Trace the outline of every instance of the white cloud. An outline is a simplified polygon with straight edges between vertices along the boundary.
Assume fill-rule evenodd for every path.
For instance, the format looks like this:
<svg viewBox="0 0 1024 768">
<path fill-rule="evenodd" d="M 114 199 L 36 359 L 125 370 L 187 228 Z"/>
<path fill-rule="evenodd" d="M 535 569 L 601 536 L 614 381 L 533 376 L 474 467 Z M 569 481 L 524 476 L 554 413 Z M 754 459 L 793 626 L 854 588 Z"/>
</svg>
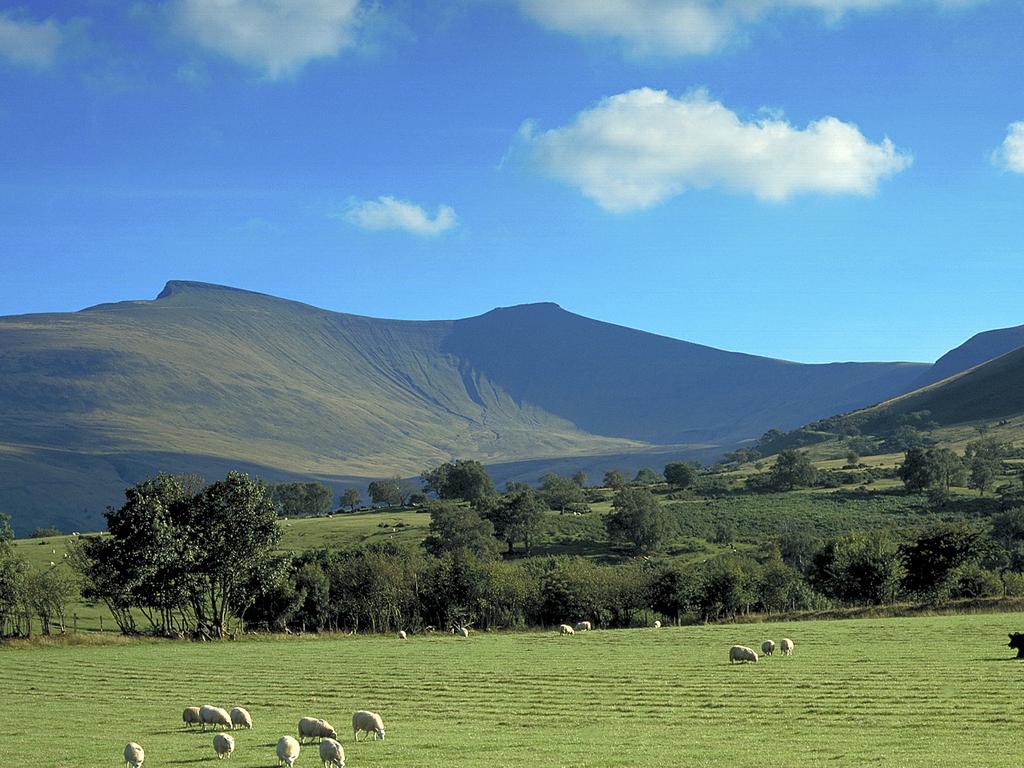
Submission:
<svg viewBox="0 0 1024 768">
<path fill-rule="evenodd" d="M 1014 122 L 1009 125 L 1007 135 L 1000 147 L 992 155 L 992 160 L 997 166 L 1012 172 L 1024 174 L 1024 122 Z"/>
<path fill-rule="evenodd" d="M 940 7 L 952 7 L 972 5 L 988 0 L 556 0 L 517 0 L 522 11 L 548 29 L 577 35 L 612 38 L 622 41 L 633 52 L 641 55 L 654 54 L 670 55 L 707 54 L 720 49 L 743 32 L 745 28 L 774 13 L 797 10 L 821 12 L 827 22 L 835 23 L 850 11 L 868 11 L 903 5 L 924 4 Z"/>
<path fill-rule="evenodd" d="M 400 200 L 390 196 L 380 196 L 377 200 L 353 201 L 345 214 L 345 218 L 351 223 L 368 230 L 403 230 L 416 235 L 427 237 L 436 236 L 458 224 L 454 209 L 447 205 L 440 205 L 432 219 L 423 207 L 409 201 Z"/>
<path fill-rule="evenodd" d="M 871 195 L 880 180 L 910 166 L 911 156 L 898 152 L 888 139 L 872 145 L 854 125 L 828 116 L 799 129 L 775 117 L 744 122 L 738 115 L 700 90 L 675 99 L 664 91 L 641 88 L 603 99 L 597 105 L 578 114 L 572 122 L 563 127 L 539 133 L 527 122 L 519 135 L 530 160 L 548 175 L 575 187 L 606 210 L 620 212 L 648 208 L 689 188 L 721 187 L 752 194 L 762 200 L 781 201 L 800 193 Z"/>
<path fill-rule="evenodd" d="M 205 47 L 247 65 L 261 70 L 271 79 L 295 73 L 313 59 L 334 56 L 353 43 L 353 33 L 357 20 L 359 0 L 179 0 L 176 9 L 178 20 L 184 32 Z"/>
<path fill-rule="evenodd" d="M 40 22 L 35 22 L 28 20 L 17 20 L 11 14 L 0 13 L 0 57 L 7 58 L 13 63 L 42 69 L 52 64 L 56 57 L 62 38 L 62 33 L 56 24 L 50 19 Z"/>
</svg>

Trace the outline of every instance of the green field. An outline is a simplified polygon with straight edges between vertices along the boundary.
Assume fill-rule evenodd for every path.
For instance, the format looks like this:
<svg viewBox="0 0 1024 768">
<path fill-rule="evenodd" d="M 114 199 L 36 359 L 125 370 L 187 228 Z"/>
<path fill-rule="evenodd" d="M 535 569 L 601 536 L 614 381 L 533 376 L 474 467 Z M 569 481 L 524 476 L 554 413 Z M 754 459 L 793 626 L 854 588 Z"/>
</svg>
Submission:
<svg viewBox="0 0 1024 768">
<path fill-rule="evenodd" d="M 448 635 L 416 636 L 403 643 L 391 637 L 304 638 L 212 644 L 135 641 L 111 645 L 0 647 L 0 673 L 5 684 L 0 735 L 0 763 L 55 766 L 118 765 L 125 741 L 136 740 L 147 749 L 146 766 L 184 765 L 214 760 L 211 735 L 185 731 L 179 716 L 185 704 L 245 705 L 254 716 L 255 730 L 236 733 L 235 768 L 276 765 L 273 746 L 304 714 L 325 717 L 337 727 L 346 747 L 349 768 L 443 765 L 478 766 L 815 766 L 1018 766 L 1024 745 L 1024 716 L 1016 694 L 1022 666 L 1005 646 L 1007 631 L 1024 629 L 1024 614 L 989 615 L 600 631 L 562 638 L 551 632 L 472 635 L 467 641 Z M 728 646 L 786 636 L 795 639 L 795 656 L 763 658 L 757 665 L 727 663 Z M 361 707 L 379 711 L 386 721 L 387 741 L 351 744 L 350 712 Z M 314 748 L 306 747 L 297 765 L 320 765 Z"/>
</svg>

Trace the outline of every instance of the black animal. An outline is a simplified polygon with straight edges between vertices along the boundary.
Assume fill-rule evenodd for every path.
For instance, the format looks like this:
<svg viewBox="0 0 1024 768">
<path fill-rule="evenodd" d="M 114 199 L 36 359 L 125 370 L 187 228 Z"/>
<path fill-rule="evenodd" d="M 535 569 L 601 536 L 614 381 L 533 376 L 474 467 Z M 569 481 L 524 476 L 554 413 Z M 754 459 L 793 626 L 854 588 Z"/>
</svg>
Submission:
<svg viewBox="0 0 1024 768">
<path fill-rule="evenodd" d="M 1024 633 L 1009 633 L 1010 642 L 1008 644 L 1009 648 L 1017 650 L 1017 659 L 1024 659 Z"/>
</svg>

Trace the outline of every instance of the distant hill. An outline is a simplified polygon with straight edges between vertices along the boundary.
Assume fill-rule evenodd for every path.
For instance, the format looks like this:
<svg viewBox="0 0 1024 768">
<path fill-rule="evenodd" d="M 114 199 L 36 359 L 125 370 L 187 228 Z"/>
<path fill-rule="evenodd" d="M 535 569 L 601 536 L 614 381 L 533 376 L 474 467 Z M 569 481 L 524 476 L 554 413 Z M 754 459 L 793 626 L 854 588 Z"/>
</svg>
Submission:
<svg viewBox="0 0 1024 768">
<path fill-rule="evenodd" d="M 105 304 L 75 313 L 0 317 L 0 509 L 12 513 L 18 531 L 53 522 L 63 528 L 96 528 L 105 505 L 118 503 L 123 487 L 161 469 L 199 472 L 213 478 L 236 466 L 272 479 L 318 478 L 338 486 L 396 473 L 409 476 L 451 457 L 476 458 L 513 477 L 549 466 L 601 468 L 603 460 L 657 466 L 670 458 L 711 454 L 757 437 L 770 427 L 787 429 L 830 414 L 881 401 L 907 390 L 930 366 L 910 363 L 846 363 L 807 365 L 719 350 L 588 319 L 549 304 L 517 306 L 458 321 L 393 321 L 332 312 L 262 294 L 194 282 L 171 281 L 155 300 Z"/>
<path fill-rule="evenodd" d="M 977 334 L 961 345 L 943 355 L 935 363 L 918 381 L 917 386 L 922 387 L 937 382 L 991 360 L 1024 346 L 1024 325 L 1008 328 L 988 331 Z"/>
</svg>

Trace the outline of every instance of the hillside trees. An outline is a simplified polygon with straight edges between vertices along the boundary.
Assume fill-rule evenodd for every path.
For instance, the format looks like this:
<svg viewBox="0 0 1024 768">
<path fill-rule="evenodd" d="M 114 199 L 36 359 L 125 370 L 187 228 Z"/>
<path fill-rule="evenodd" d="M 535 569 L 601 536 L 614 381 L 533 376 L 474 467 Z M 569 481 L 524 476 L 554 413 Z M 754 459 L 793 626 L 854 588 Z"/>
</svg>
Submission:
<svg viewBox="0 0 1024 768">
<path fill-rule="evenodd" d="M 126 504 L 106 512 L 109 536 L 83 538 L 72 560 L 85 581 L 85 597 L 105 602 L 123 633 L 136 632 L 134 609 L 147 619 L 152 631 L 164 634 L 191 629 L 214 636 L 223 636 L 229 615 L 242 613 L 263 589 L 271 587 L 280 577 L 281 564 L 273 553 L 279 537 L 275 506 L 264 484 L 232 471 L 226 478 L 195 492 L 178 476 L 158 475 L 126 490 Z"/>
<path fill-rule="evenodd" d="M 671 517 L 647 487 L 626 487 L 618 492 L 612 503 L 613 511 L 604 520 L 609 537 L 614 541 L 631 545 L 636 552 L 651 552 L 663 546 L 671 532 Z"/>
<path fill-rule="evenodd" d="M 769 474 L 769 484 L 771 488 L 781 491 L 790 491 L 797 487 L 805 487 L 813 484 L 817 474 L 816 470 L 806 453 L 793 449 L 785 449 L 777 455 L 776 461 Z"/>
<path fill-rule="evenodd" d="M 507 544 L 509 554 L 513 554 L 515 542 L 519 541 L 523 542 L 525 553 L 530 554 L 531 544 L 537 533 L 543 513 L 543 504 L 539 495 L 532 489 L 527 486 L 508 492 L 496 502 L 483 514 L 494 526 L 495 535 Z"/>
<path fill-rule="evenodd" d="M 581 486 L 569 478 L 563 477 L 549 472 L 541 480 L 539 488 L 539 495 L 548 508 L 564 512 L 568 509 L 572 509 L 584 505 L 585 499 Z"/>
<path fill-rule="evenodd" d="M 439 500 L 462 500 L 472 502 L 478 502 L 496 495 L 496 491 L 492 480 L 481 463 L 477 461 L 459 459 L 438 466 L 432 469 L 424 471 L 421 476 L 425 492 L 435 494 Z"/>
<path fill-rule="evenodd" d="M 24 576 L 26 571 L 25 562 L 15 553 L 12 543 L 14 537 L 9 522 L 9 517 L 4 513 L 0 513 L 0 636 L 14 633 L 20 624 L 16 616 L 18 610 Z"/>
<path fill-rule="evenodd" d="M 290 482 L 273 484 L 269 487 L 271 497 L 277 508 L 279 515 L 287 517 L 316 517 L 325 514 L 330 507 L 333 496 L 332 490 L 321 482 Z"/>
<path fill-rule="evenodd" d="M 494 525 L 474 509 L 453 503 L 442 502 L 434 505 L 431 510 L 431 518 L 428 535 L 423 542 L 424 550 L 438 558 L 446 553 L 465 551 L 478 558 L 494 558 L 497 554 L 497 543 Z"/>
<path fill-rule="evenodd" d="M 359 491 L 356 488 L 350 487 L 343 490 L 339 495 L 339 507 L 348 507 L 352 512 L 359 503 L 360 505 L 361 500 Z"/>
<path fill-rule="evenodd" d="M 906 450 L 904 461 L 897 473 L 908 491 L 916 491 L 929 490 L 947 492 L 952 486 L 962 484 L 965 479 L 965 470 L 963 460 L 951 450 L 943 447 L 924 448 L 920 447 L 912 447 Z"/>
<path fill-rule="evenodd" d="M 682 490 L 688 488 L 693 485 L 697 477 L 697 471 L 692 464 L 684 462 L 673 462 L 664 466 L 664 475 L 666 482 L 678 489 Z"/>
</svg>

